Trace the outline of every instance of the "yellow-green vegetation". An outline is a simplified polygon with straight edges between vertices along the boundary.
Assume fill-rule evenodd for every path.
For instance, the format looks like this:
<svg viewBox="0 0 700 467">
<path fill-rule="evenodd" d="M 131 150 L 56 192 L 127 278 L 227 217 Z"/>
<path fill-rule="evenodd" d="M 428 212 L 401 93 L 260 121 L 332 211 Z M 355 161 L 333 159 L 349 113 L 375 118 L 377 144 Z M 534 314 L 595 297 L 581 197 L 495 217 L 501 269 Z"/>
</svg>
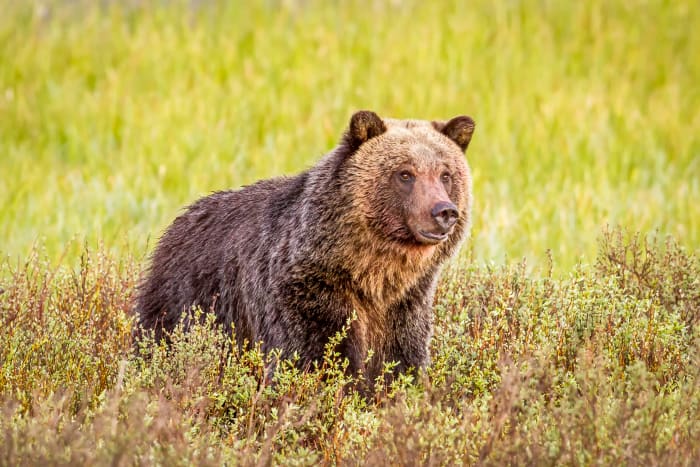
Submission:
<svg viewBox="0 0 700 467">
<path fill-rule="evenodd" d="M 694 1 L 435 1 L 340 2 L 302 1 L 0 1 L 0 253 L 6 258 L 0 267 L 0 464 L 228 465 L 243 464 L 471 464 L 494 465 L 606 464 L 693 465 L 700 463 L 700 185 L 700 9 Z M 425 373 L 406 375 L 368 400 L 357 395 L 332 344 L 318 368 L 304 373 L 285 362 L 274 372 L 261 352 L 231 350 L 227 337 L 207 321 L 186 336 L 176 332 L 170 350 L 158 344 L 133 350 L 131 300 L 147 251 L 182 206 L 207 193 L 302 170 L 335 145 L 352 112 L 363 107 L 394 117 L 443 118 L 468 113 L 478 124 L 468 155 L 474 174 L 474 221 L 462 258 L 443 274 L 435 301 L 436 327 L 431 347 L 432 364 Z M 625 226 L 627 230 L 605 230 L 606 224 Z M 648 237 L 625 232 L 658 232 Z"/>
<path fill-rule="evenodd" d="M 58 257 L 74 237 L 142 254 L 184 205 L 211 191 L 248 184 L 260 178 L 296 172 L 311 165 L 336 144 L 354 109 L 369 108 L 389 117 L 444 118 L 466 113 L 474 117 L 478 126 L 468 154 L 475 176 L 475 211 L 471 247 L 480 263 L 527 256 L 535 263 L 550 248 L 559 267 L 568 267 L 595 254 L 595 237 L 606 224 L 622 224 L 641 231 L 659 230 L 692 247 L 700 245 L 700 88 L 700 9 L 695 1 L 661 2 L 560 1 L 388 2 L 234 2 L 212 1 L 172 2 L 0 1 L 0 205 L 0 251 L 13 257 L 26 257 L 35 242 L 44 242 L 52 258 Z"/>
<path fill-rule="evenodd" d="M 86 252 L 75 268 L 52 268 L 35 255 L 23 264 L 6 268 L 0 328 L 0 464 L 222 465 L 253 464 L 313 465 L 320 462 L 379 465 L 452 465 L 460 463 L 490 465 L 578 465 L 603 464 L 696 465 L 700 458 L 700 260 L 670 240 L 646 239 L 614 232 L 604 233 L 594 265 L 577 267 L 563 280 L 544 270 L 534 278 L 523 263 L 494 269 L 471 266 L 452 267 L 441 280 L 436 307 L 436 332 L 431 346 L 432 364 L 425 373 L 405 375 L 388 387 L 380 385 L 373 399 L 359 397 L 331 342 L 323 362 L 305 373 L 285 361 L 273 373 L 270 359 L 255 349 L 240 353 L 210 320 L 186 334 L 175 332 L 171 349 L 146 342 L 139 350 L 131 348 L 129 300 L 137 275 L 131 261 Z"/>
</svg>

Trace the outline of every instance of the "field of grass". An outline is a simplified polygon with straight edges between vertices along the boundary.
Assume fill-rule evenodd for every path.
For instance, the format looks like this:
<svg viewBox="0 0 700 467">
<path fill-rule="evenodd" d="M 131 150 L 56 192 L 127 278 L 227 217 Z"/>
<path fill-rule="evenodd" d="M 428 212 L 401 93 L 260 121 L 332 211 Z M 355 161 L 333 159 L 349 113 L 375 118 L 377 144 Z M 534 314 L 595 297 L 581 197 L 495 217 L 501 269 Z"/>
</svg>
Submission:
<svg viewBox="0 0 700 467">
<path fill-rule="evenodd" d="M 0 464 L 150 464 L 175 465 L 359 463 L 440 464 L 700 464 L 700 259 L 700 8 L 695 1 L 436 1 L 180 1 L 0 0 L 0 290 Z M 290 365 L 265 378 L 265 355 L 229 352 L 221 334 L 204 325 L 189 336 L 176 336 L 172 353 L 158 346 L 149 360 L 130 349 L 130 300 L 148 251 L 183 206 L 206 193 L 308 168 L 337 143 L 353 111 L 370 108 L 383 116 L 440 119 L 466 113 L 478 122 L 467 156 L 475 177 L 473 229 L 459 260 L 443 275 L 436 302 L 437 326 L 431 349 L 433 364 L 424 374 L 406 376 L 368 401 L 353 394 L 331 345 L 326 359 L 315 371 L 301 374 Z"/>
<path fill-rule="evenodd" d="M 437 119 L 468 113 L 478 122 L 468 157 L 474 173 L 475 209 L 470 249 L 481 263 L 526 257 L 536 262 L 550 248 L 559 266 L 568 267 L 595 254 L 595 239 L 606 224 L 621 224 L 642 232 L 657 229 L 696 249 L 700 243 L 700 87 L 700 11 L 695 2 L 527 2 L 340 2 L 194 2 L 164 7 L 161 2 L 101 2 L 102 8 L 89 1 L 2 2 L 0 21 L 0 229 L 1 253 L 23 259 L 37 241 L 45 245 L 51 257 L 58 257 L 71 239 L 90 243 L 102 242 L 114 251 L 144 253 L 183 205 L 210 191 L 248 184 L 260 178 L 296 172 L 311 165 L 336 144 L 354 109 L 370 108 L 385 116 Z"/>
</svg>

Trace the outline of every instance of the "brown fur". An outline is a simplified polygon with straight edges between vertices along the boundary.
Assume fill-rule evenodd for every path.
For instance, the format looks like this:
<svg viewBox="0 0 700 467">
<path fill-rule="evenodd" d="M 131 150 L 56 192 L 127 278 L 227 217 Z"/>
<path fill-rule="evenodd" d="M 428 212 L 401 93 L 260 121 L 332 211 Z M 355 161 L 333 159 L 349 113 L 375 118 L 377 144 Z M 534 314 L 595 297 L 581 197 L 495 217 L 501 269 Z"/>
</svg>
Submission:
<svg viewBox="0 0 700 467">
<path fill-rule="evenodd" d="M 194 304 L 214 312 L 225 327 L 235 323 L 238 342 L 263 341 L 263 349 L 281 348 L 286 357 L 297 351 L 304 366 L 319 360 L 328 339 L 341 329 L 353 312 L 357 315 L 341 348 L 353 372 L 363 371 L 371 382 L 380 372 L 384 361 L 397 361 L 397 371 L 428 364 L 428 346 L 432 333 L 432 298 L 441 265 L 456 252 L 469 224 L 471 205 L 471 177 L 464 155 L 475 126 L 469 117 L 457 117 L 447 122 L 382 119 L 372 112 L 362 111 L 354 115 L 339 147 L 324 157 L 317 166 L 293 178 L 266 180 L 238 191 L 216 193 L 195 203 L 169 227 L 154 253 L 149 274 L 140 289 L 137 304 L 142 327 L 155 329 L 157 337 L 172 329 L 182 313 Z M 368 350 L 374 350 L 374 357 L 365 365 Z"/>
</svg>

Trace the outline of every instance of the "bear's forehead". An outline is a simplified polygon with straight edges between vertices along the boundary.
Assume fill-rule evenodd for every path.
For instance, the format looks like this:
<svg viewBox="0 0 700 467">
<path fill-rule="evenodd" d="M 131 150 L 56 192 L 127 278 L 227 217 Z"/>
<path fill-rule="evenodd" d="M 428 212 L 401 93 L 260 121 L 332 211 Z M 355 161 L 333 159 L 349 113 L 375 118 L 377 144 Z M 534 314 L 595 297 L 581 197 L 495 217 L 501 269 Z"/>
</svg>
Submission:
<svg viewBox="0 0 700 467">
<path fill-rule="evenodd" d="M 424 120 L 406 120 L 384 119 L 387 128 L 386 135 L 396 137 L 400 139 L 418 140 L 429 141 L 439 143 L 442 135 L 434 128 L 432 122 Z"/>
<path fill-rule="evenodd" d="M 358 166 L 368 170 L 376 170 L 377 164 L 385 170 L 394 170 L 402 165 L 409 165 L 419 172 L 436 172 L 448 167 L 454 170 L 461 171 L 464 164 L 464 155 L 458 146 L 434 127 L 432 122 L 427 120 L 413 120 L 385 119 L 386 131 L 379 136 L 371 139 L 361 146 L 354 159 L 358 162 Z M 384 157 L 377 157 L 377 154 L 384 154 Z"/>
<path fill-rule="evenodd" d="M 416 142 L 425 144 L 429 146 L 443 146 L 449 143 L 446 138 L 436 130 L 431 121 L 423 120 L 412 120 L 384 119 L 387 129 L 385 135 L 392 139 L 402 142 Z"/>
<path fill-rule="evenodd" d="M 400 120 L 386 119 L 387 130 L 383 137 L 387 143 L 399 152 L 428 161 L 437 159 L 463 158 L 462 153 L 453 142 L 436 130 L 432 122 L 424 120 Z"/>
<path fill-rule="evenodd" d="M 415 129 L 428 128 L 433 129 L 432 122 L 427 120 L 401 119 L 395 119 L 387 118 L 383 120 L 388 129 L 406 129 L 411 130 Z"/>
</svg>

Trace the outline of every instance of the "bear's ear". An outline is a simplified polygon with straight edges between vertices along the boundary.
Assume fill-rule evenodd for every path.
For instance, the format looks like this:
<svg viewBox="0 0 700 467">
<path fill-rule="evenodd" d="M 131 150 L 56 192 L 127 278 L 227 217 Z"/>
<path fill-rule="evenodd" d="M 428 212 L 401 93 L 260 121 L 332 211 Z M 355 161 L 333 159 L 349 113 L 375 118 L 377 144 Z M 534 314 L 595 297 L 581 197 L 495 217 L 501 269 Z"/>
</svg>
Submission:
<svg viewBox="0 0 700 467">
<path fill-rule="evenodd" d="M 453 118 L 447 122 L 432 122 L 435 129 L 442 133 L 453 141 L 464 151 L 466 151 L 475 128 L 475 122 L 471 117 L 465 116 L 459 116 Z"/>
<path fill-rule="evenodd" d="M 377 114 L 371 111 L 363 110 L 353 114 L 346 136 L 346 140 L 352 150 L 356 150 L 362 144 L 370 139 L 378 136 L 384 133 L 387 129 L 385 124 Z"/>
</svg>

